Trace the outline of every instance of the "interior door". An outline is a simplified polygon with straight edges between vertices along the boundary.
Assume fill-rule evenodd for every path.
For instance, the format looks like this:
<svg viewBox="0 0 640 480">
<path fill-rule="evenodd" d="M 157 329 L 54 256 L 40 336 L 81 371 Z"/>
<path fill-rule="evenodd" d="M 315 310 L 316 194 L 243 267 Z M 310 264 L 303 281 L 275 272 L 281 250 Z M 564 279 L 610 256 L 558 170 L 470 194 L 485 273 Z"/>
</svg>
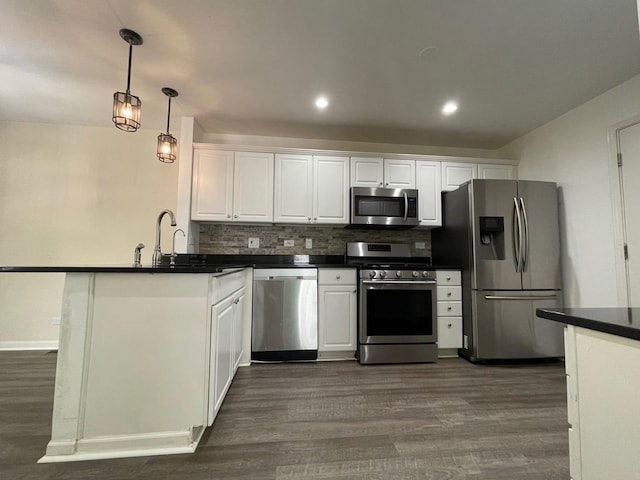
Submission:
<svg viewBox="0 0 640 480">
<path fill-rule="evenodd" d="M 560 251 L 557 188 L 556 184 L 551 182 L 540 182 L 518 181 L 518 195 L 523 216 L 526 217 L 525 248 L 525 260 L 522 275 L 523 289 L 561 289 Z"/>
<path fill-rule="evenodd" d="M 619 172 L 622 207 L 623 230 L 624 242 L 626 246 L 625 265 L 627 281 L 627 288 L 628 306 L 640 307 L 640 224 L 635 213 L 640 203 L 640 189 L 636 186 L 640 185 L 640 123 L 618 130 L 619 140 L 619 151 L 622 161 L 619 167 Z"/>
</svg>

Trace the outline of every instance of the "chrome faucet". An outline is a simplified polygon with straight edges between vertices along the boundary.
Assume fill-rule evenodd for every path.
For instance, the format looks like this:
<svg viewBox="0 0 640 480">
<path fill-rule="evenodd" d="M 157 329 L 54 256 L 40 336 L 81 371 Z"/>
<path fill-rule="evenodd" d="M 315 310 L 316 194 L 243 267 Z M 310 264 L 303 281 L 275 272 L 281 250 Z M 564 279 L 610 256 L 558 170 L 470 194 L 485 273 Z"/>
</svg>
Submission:
<svg viewBox="0 0 640 480">
<path fill-rule="evenodd" d="M 135 247 L 134 254 L 134 261 L 133 266 L 136 267 L 141 267 L 141 249 L 145 247 L 144 243 L 140 243 Z"/>
<path fill-rule="evenodd" d="M 162 256 L 161 247 L 161 221 L 165 214 L 169 214 L 171 221 L 171 226 L 175 226 L 177 225 L 174 213 L 168 209 L 164 209 L 159 215 L 157 219 L 156 226 L 156 238 L 154 250 L 152 258 L 152 264 L 155 266 L 160 265 Z"/>
<path fill-rule="evenodd" d="M 175 266 L 175 260 L 177 257 L 177 255 L 175 251 L 175 244 L 176 234 L 180 232 L 183 236 L 184 237 L 186 236 L 184 231 L 181 229 L 176 229 L 174 232 L 173 237 L 172 248 L 172 252 L 170 256 L 170 265 L 171 267 Z"/>
</svg>

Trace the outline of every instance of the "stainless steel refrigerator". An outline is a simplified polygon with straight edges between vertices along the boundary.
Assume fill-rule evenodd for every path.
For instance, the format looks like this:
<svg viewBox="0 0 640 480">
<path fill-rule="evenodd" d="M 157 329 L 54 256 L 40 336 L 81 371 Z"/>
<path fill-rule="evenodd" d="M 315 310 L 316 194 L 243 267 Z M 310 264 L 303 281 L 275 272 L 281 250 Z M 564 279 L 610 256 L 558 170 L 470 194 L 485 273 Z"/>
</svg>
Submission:
<svg viewBox="0 0 640 480">
<path fill-rule="evenodd" d="M 462 271 L 463 317 L 463 348 L 458 352 L 472 361 L 508 359 L 528 359 L 564 356 L 561 324 L 536 317 L 535 308 L 562 306 L 557 186 L 553 182 L 473 179 L 455 190 L 442 194 L 443 227 L 432 230 L 432 255 L 436 265 L 460 266 Z"/>
</svg>

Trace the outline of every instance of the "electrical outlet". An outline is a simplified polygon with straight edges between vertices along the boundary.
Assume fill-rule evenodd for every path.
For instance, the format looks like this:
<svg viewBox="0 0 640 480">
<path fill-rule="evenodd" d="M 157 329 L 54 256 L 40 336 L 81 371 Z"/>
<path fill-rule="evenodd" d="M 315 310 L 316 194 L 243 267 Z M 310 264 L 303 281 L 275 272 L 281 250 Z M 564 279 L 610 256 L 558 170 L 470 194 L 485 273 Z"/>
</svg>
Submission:
<svg viewBox="0 0 640 480">
<path fill-rule="evenodd" d="M 313 242 L 311 238 L 307 238 L 305 241 L 305 248 L 307 249 L 311 249 L 313 245 Z"/>
<path fill-rule="evenodd" d="M 257 237 L 250 237 L 248 240 L 248 248 L 259 248 L 260 242 L 259 238 Z"/>
<path fill-rule="evenodd" d="M 61 318 L 59 317 L 52 317 L 51 320 L 51 325 L 60 325 Z"/>
<path fill-rule="evenodd" d="M 294 245 L 294 240 L 284 240 L 284 247 L 293 247 Z"/>
<path fill-rule="evenodd" d="M 425 249 L 426 247 L 426 246 L 425 242 L 415 242 L 415 248 L 418 249 Z"/>
</svg>

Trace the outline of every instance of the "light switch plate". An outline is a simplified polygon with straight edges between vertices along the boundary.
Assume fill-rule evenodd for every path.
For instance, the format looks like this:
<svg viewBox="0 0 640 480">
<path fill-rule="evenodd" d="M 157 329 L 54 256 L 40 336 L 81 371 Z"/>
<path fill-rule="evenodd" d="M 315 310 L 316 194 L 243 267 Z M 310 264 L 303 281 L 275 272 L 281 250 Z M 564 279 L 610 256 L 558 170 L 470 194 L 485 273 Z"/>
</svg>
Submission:
<svg viewBox="0 0 640 480">
<path fill-rule="evenodd" d="M 248 240 L 248 248 L 259 248 L 259 246 L 260 242 L 258 237 L 250 237 Z"/>
<path fill-rule="evenodd" d="M 284 240 L 284 247 L 293 247 L 294 245 L 294 240 L 288 239 L 290 240 Z"/>
<path fill-rule="evenodd" d="M 311 249 L 313 246 L 313 242 L 311 238 L 307 238 L 305 241 L 305 248 L 307 249 Z"/>
<path fill-rule="evenodd" d="M 415 248 L 418 249 L 425 249 L 426 247 L 426 246 L 425 242 L 415 242 Z"/>
</svg>

